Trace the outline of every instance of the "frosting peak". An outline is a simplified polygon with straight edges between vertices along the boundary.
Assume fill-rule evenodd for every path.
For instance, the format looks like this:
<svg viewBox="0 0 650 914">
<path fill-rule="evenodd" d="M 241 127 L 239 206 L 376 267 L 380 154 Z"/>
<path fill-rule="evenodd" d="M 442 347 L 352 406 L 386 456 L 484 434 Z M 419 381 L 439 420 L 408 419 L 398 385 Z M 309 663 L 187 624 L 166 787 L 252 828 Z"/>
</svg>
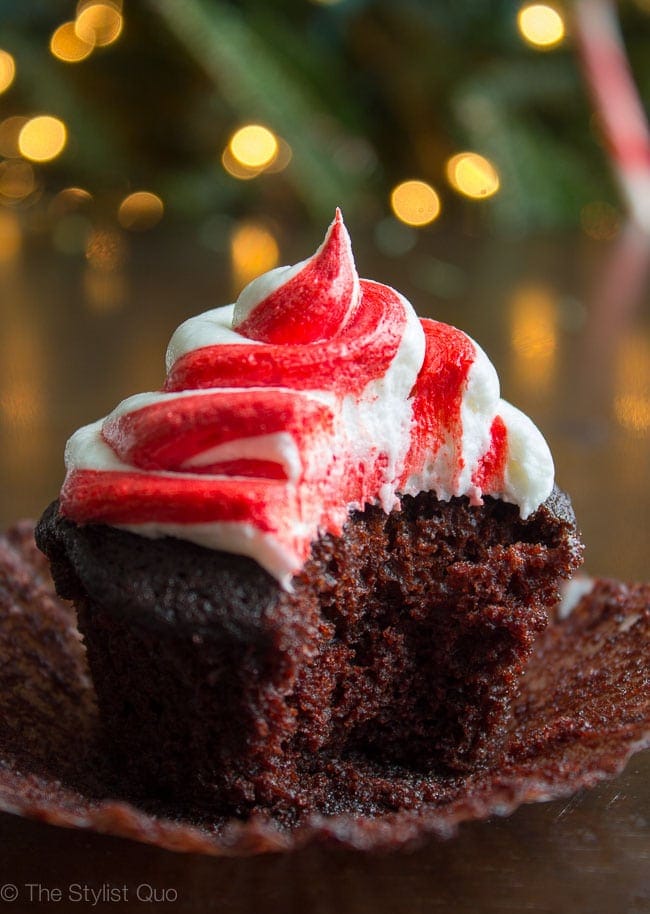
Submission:
<svg viewBox="0 0 650 914">
<path fill-rule="evenodd" d="M 256 278 L 244 288 L 235 305 L 232 326 L 239 333 L 247 338 L 266 343 L 287 344 L 307 344 L 331 338 L 350 318 L 359 303 L 359 280 L 352 253 L 350 238 L 343 222 L 341 212 L 337 209 L 335 218 L 329 228 L 322 244 L 312 257 L 294 266 L 277 268 Z"/>
<path fill-rule="evenodd" d="M 376 502 L 387 512 L 399 506 L 399 496 L 432 489 L 442 500 L 464 495 L 477 505 L 485 493 L 518 504 L 523 517 L 534 511 L 553 489 L 553 465 L 547 445 L 531 421 L 500 398 L 497 374 L 481 348 L 461 331 L 435 321 L 418 319 L 408 300 L 387 286 L 358 278 L 347 233 L 339 210 L 321 246 L 309 260 L 262 275 L 243 290 L 236 304 L 208 311 L 183 323 L 173 335 L 167 354 L 167 377 L 162 391 L 127 398 L 105 419 L 77 431 L 66 448 L 67 475 L 61 493 L 61 511 L 78 523 L 105 522 L 148 536 L 174 536 L 217 549 L 250 555 L 287 587 L 308 556 L 312 541 L 324 532 L 339 534 L 350 512 Z"/>
</svg>

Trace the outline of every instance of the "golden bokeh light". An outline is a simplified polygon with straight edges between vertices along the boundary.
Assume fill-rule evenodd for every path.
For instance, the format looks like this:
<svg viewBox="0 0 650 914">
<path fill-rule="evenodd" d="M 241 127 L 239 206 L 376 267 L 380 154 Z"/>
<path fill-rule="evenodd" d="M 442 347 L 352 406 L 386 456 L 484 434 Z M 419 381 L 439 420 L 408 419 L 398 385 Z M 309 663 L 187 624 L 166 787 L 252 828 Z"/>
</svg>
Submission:
<svg viewBox="0 0 650 914">
<path fill-rule="evenodd" d="M 391 193 L 390 201 L 393 212 L 398 219 L 406 224 L 418 227 L 427 225 L 434 221 L 440 213 L 441 208 L 440 199 L 434 188 L 425 182 L 418 180 L 407 180 L 396 186 Z"/>
<path fill-rule="evenodd" d="M 70 21 L 64 23 L 57 28 L 50 39 L 50 52 L 58 59 L 64 62 L 71 63 L 80 62 L 89 56 L 95 46 L 95 36 L 93 32 L 86 37 L 82 37 L 77 33 L 75 21 Z"/>
<path fill-rule="evenodd" d="M 237 293 L 249 282 L 259 275 L 272 269 L 278 265 L 279 255 L 279 247 L 273 234 L 264 224 L 254 221 L 246 221 L 237 225 L 231 236 L 230 250 L 234 289 Z"/>
<path fill-rule="evenodd" d="M 451 186 L 460 193 L 472 199 L 484 199 L 492 196 L 499 190 L 500 184 L 499 175 L 494 165 L 486 158 L 476 153 L 470 152 L 461 152 L 450 158 L 446 165 L 446 175 Z"/>
<path fill-rule="evenodd" d="M 642 335 L 630 334 L 622 339 L 617 354 L 615 387 L 617 392 L 614 401 L 614 410 L 617 421 L 626 431 L 634 435 L 646 435 L 650 429 L 650 341 Z"/>
<path fill-rule="evenodd" d="M 53 197 L 49 205 L 49 211 L 51 216 L 59 216 L 78 209 L 94 201 L 92 195 L 85 189 L 78 187 L 69 187 L 62 190 Z"/>
<path fill-rule="evenodd" d="M 15 260 L 20 253 L 22 246 L 22 231 L 17 217 L 13 212 L 6 210 L 0 210 L 0 264 L 7 264 Z"/>
<path fill-rule="evenodd" d="M 47 162 L 57 157 L 64 150 L 67 140 L 67 130 L 65 124 L 57 118 L 49 115 L 41 115 L 32 118 L 26 122 L 20 131 L 18 139 L 18 145 L 21 155 L 32 161 L 39 162 Z"/>
<path fill-rule="evenodd" d="M 16 71 L 14 58 L 10 53 L 0 48 L 0 94 L 6 91 L 12 84 L 14 80 Z"/>
<path fill-rule="evenodd" d="M 551 289 L 542 285 L 532 284 L 523 286 L 516 291 L 511 302 L 511 342 L 514 364 L 514 372 L 517 383 L 529 394 L 544 394 L 549 390 L 555 375 L 557 347 L 558 319 L 559 315 L 556 297 Z"/>
<path fill-rule="evenodd" d="M 291 146 L 282 137 L 276 137 L 277 143 L 277 153 L 270 163 L 266 166 L 264 170 L 269 173 L 278 173 L 286 169 L 292 160 L 293 152 Z"/>
<path fill-rule="evenodd" d="M 270 165 L 278 154 L 278 141 L 274 133 L 264 126 L 257 124 L 250 124 L 239 129 L 234 133 L 229 142 L 228 147 L 232 156 L 240 166 L 251 169 L 257 169 L 264 168 Z"/>
<path fill-rule="evenodd" d="M 9 161 L 0 164 L 0 196 L 5 202 L 16 203 L 24 199 L 34 192 L 36 185 L 34 171 L 30 164 L 20 161 Z"/>
<path fill-rule="evenodd" d="M 249 180 L 254 178 L 263 172 L 265 168 L 249 168 L 241 165 L 234 157 L 228 145 L 222 153 L 221 162 L 226 172 L 239 180 Z"/>
<path fill-rule="evenodd" d="M 110 45 L 120 36 L 123 28 L 123 18 L 119 8 L 116 4 L 103 2 L 92 2 L 81 6 L 77 14 L 74 26 L 76 34 L 80 39 L 99 47 Z"/>
<path fill-rule="evenodd" d="M 105 272 L 111 272 L 120 268 L 126 260 L 126 246 L 123 238 L 119 232 L 106 228 L 96 228 L 89 234 L 86 245 L 85 254 L 86 259 L 93 269 Z"/>
<path fill-rule="evenodd" d="M 14 158 L 20 156 L 18 141 L 20 132 L 29 119 L 23 116 L 12 116 L 0 122 L 0 155 L 6 158 Z"/>
<path fill-rule="evenodd" d="M 129 194 L 121 203 L 118 210 L 118 220 L 122 227 L 135 231 L 142 231 L 152 228 L 161 220 L 164 212 L 164 205 L 162 199 L 157 195 L 147 191 L 139 191 Z"/>
<path fill-rule="evenodd" d="M 92 230 L 92 224 L 87 211 L 93 202 L 93 196 L 86 190 L 79 187 L 69 187 L 62 190 L 53 197 L 48 206 L 48 215 L 53 222 L 52 229 L 52 242 L 56 250 L 69 254 L 77 254 L 85 251 L 88 239 Z"/>
<path fill-rule="evenodd" d="M 650 429 L 650 396 L 638 394 L 624 394 L 616 397 L 614 405 L 617 421 L 627 431 L 636 435 L 645 435 Z"/>
<path fill-rule="evenodd" d="M 535 3 L 523 6 L 519 11 L 517 17 L 517 25 L 521 36 L 531 46 L 542 49 L 549 49 L 557 46 L 565 38 L 566 30 L 564 19 L 558 9 L 547 4 Z"/>
<path fill-rule="evenodd" d="M 250 125 L 236 132 L 222 153 L 221 161 L 224 168 L 230 175 L 240 180 L 250 180 L 264 172 L 278 173 L 284 170 L 290 164 L 293 154 L 291 147 L 285 140 L 263 127 L 256 125 Z"/>
</svg>

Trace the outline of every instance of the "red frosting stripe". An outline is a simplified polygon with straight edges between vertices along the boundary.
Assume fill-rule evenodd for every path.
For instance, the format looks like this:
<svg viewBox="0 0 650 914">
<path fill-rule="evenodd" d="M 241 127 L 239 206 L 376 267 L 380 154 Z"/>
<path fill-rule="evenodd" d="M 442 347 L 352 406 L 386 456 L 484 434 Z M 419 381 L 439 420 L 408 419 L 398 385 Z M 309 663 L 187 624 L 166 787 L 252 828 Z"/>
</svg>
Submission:
<svg viewBox="0 0 650 914">
<path fill-rule="evenodd" d="M 335 219 L 321 248 L 296 275 L 259 303 L 242 322 L 233 321 L 233 328 L 248 338 L 272 344 L 289 345 L 301 345 L 329 339 L 336 334 L 345 323 L 358 303 L 357 278 L 348 237 L 338 208 Z"/>
<path fill-rule="evenodd" d="M 143 470 L 181 470 L 187 461 L 206 450 L 239 439 L 285 431 L 292 433 L 301 451 L 309 438 L 316 434 L 333 430 L 333 413 L 325 404 L 290 391 L 256 389 L 191 395 L 157 402 L 131 412 L 108 418 L 102 426 L 102 437 L 123 462 Z M 193 468 L 192 472 L 207 472 L 206 468 Z M 229 473 L 237 476 L 232 467 Z M 249 471 L 242 475 L 251 475 L 249 462 Z"/>
<path fill-rule="evenodd" d="M 173 523 L 177 524 L 214 522 L 216 515 L 221 522 L 248 522 L 264 532 L 277 531 L 278 526 L 276 518 L 285 515 L 289 496 L 284 481 L 247 479 L 244 484 L 239 477 L 190 478 L 182 476 L 113 471 L 75 470 L 68 475 L 61 493 L 61 500 L 65 508 L 64 513 L 79 523 L 98 522 L 113 524 Z"/>
<path fill-rule="evenodd" d="M 475 347 L 469 337 L 461 331 L 449 325 L 429 319 L 420 319 L 425 335 L 426 345 L 424 362 L 412 392 L 413 400 L 413 428 L 409 453 L 406 458 L 403 482 L 412 474 L 420 471 L 426 459 L 432 457 L 446 441 L 452 441 L 456 451 L 456 473 L 463 469 L 461 405 L 469 371 L 475 359 Z"/>
<path fill-rule="evenodd" d="M 472 478 L 472 482 L 483 491 L 490 492 L 498 492 L 503 489 L 505 472 L 508 453 L 508 441 L 507 430 L 502 418 L 498 415 L 494 420 L 491 427 L 491 443 L 489 448 L 483 456 Z"/>
<path fill-rule="evenodd" d="M 349 321 L 330 339 L 301 346 L 270 344 L 258 347 L 238 343 L 203 347 L 180 357 L 170 371 L 163 389 L 168 392 L 195 389 L 230 387 L 282 387 L 297 390 L 329 390 L 337 393 L 358 395 L 372 381 L 384 376 L 399 347 L 406 322 L 405 309 L 398 295 L 389 287 L 363 279 L 360 283 L 361 302 Z"/>
</svg>

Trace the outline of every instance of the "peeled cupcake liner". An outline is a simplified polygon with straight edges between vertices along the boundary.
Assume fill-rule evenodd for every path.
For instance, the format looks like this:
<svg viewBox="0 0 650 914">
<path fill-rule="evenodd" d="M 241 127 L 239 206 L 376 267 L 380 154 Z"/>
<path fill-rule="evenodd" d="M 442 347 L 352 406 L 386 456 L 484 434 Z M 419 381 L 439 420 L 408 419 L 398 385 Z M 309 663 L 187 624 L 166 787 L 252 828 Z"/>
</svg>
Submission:
<svg viewBox="0 0 650 914">
<path fill-rule="evenodd" d="M 168 850 L 220 856 L 236 856 L 296 850 L 311 844 L 328 844 L 367 852 L 412 847 L 428 837 L 452 838 L 461 823 L 511 814 L 520 804 L 558 799 L 621 773 L 631 755 L 650 745 L 650 584 L 631 585 L 604 579 L 576 579 L 570 584 L 564 603 L 538 640 L 522 683 L 506 747 L 497 764 L 461 777 L 445 778 L 432 774 L 425 779 L 438 801 L 374 815 L 360 815 L 354 811 L 333 816 L 311 815 L 289 830 L 259 815 L 245 820 L 209 819 L 198 810 L 180 809 L 131 797 L 103 753 L 94 695 L 73 607 L 56 597 L 46 561 L 33 543 L 33 522 L 21 521 L 0 538 L 0 810 L 62 826 L 85 829 L 151 844 Z"/>
</svg>

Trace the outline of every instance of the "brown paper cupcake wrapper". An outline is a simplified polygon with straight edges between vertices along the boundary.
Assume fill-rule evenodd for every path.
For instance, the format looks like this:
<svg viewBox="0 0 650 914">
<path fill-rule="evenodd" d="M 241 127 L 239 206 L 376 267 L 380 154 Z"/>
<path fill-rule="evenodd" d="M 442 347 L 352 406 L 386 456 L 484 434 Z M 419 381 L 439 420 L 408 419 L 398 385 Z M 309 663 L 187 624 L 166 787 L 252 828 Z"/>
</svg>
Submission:
<svg viewBox="0 0 650 914">
<path fill-rule="evenodd" d="M 73 609 L 56 597 L 45 560 L 33 543 L 32 524 L 25 520 L 0 537 L 0 809 L 63 826 L 83 828 L 149 843 L 171 850 L 219 855 L 235 855 L 292 850 L 317 841 L 366 851 L 402 848 L 430 836 L 451 837 L 461 822 L 510 813 L 522 803 L 555 799 L 619 773 L 633 753 L 650 745 L 650 585 L 630 585 L 599 579 L 566 618 L 556 618 L 539 640 L 524 679 L 507 746 L 497 765 L 462 777 L 446 778 L 427 776 L 425 793 L 436 801 L 372 817 L 359 815 L 311 816 L 291 830 L 282 829 L 268 817 L 245 820 L 210 819 L 200 811 L 131 797 L 128 787 L 106 761 L 91 683 Z"/>
</svg>

